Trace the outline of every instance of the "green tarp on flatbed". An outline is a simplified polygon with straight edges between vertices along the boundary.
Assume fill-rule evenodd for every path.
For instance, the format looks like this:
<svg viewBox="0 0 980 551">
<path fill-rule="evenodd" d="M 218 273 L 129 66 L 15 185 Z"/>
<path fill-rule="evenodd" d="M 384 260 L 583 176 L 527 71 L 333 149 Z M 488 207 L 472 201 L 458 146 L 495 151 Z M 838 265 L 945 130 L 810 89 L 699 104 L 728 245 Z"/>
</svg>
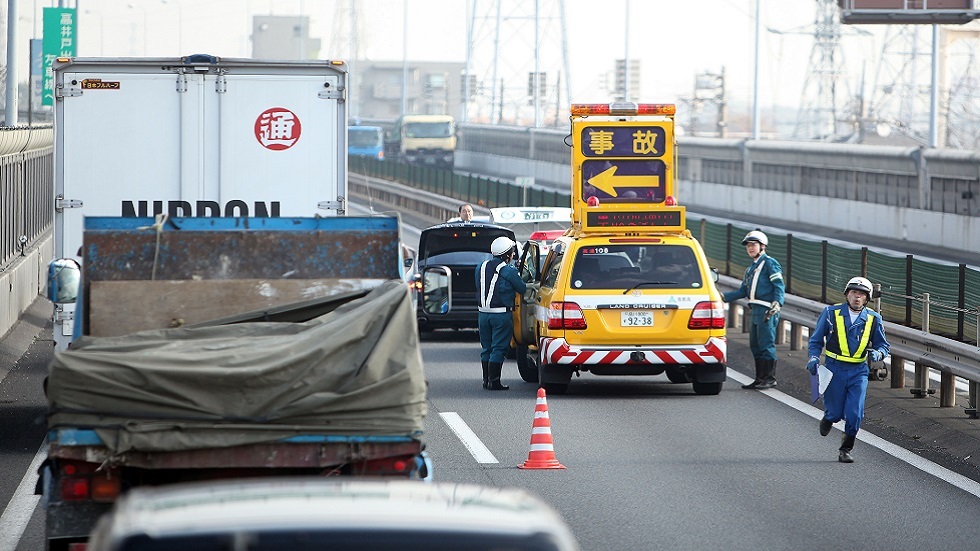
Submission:
<svg viewBox="0 0 980 551">
<path fill-rule="evenodd" d="M 50 407 L 49 428 L 94 428 L 111 453 L 193 450 L 272 442 L 297 435 L 383 435 L 420 437 L 427 408 L 425 383 L 413 305 L 404 281 L 392 280 L 326 314 L 301 323 L 254 322 L 203 327 L 147 331 L 116 337 L 77 339 L 69 350 L 55 353 L 46 389 Z"/>
</svg>

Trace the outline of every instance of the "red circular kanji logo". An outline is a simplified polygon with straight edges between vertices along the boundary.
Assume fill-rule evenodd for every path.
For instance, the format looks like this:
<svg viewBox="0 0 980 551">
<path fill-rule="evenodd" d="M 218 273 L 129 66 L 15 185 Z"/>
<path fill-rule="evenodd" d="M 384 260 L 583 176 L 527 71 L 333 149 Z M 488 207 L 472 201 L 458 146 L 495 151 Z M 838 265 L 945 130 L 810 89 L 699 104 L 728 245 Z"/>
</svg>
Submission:
<svg viewBox="0 0 980 551">
<path fill-rule="evenodd" d="M 266 148 L 272 150 L 284 150 L 290 148 L 298 142 L 301 134 L 301 123 L 297 115 L 288 109 L 280 107 L 273 107 L 262 112 L 255 121 L 254 128 L 256 139 Z"/>
</svg>

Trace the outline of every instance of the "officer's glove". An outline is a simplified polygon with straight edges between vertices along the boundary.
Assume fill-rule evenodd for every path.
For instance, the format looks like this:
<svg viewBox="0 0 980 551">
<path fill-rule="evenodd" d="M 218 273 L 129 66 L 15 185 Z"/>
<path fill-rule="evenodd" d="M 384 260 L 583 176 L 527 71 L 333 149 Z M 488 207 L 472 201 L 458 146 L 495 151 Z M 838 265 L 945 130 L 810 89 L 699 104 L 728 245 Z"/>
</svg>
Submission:
<svg viewBox="0 0 980 551">
<path fill-rule="evenodd" d="M 778 301 L 773 301 L 771 304 L 769 309 L 765 315 L 765 320 L 769 320 L 773 316 L 780 312 L 781 306 Z"/>
<path fill-rule="evenodd" d="M 876 349 L 872 349 L 869 354 L 869 357 L 872 362 L 881 362 L 884 358 L 884 354 L 880 351 Z"/>
<path fill-rule="evenodd" d="M 806 368 L 812 375 L 817 375 L 817 370 L 819 363 L 819 357 L 810 357 L 807 363 Z"/>
</svg>

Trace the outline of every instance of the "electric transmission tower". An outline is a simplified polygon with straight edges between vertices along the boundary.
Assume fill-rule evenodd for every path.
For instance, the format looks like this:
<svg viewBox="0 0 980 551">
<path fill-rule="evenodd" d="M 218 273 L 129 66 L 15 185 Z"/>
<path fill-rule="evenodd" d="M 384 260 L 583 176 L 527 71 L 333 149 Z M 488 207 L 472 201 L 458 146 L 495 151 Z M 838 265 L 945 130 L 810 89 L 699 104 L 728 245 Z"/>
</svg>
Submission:
<svg viewBox="0 0 980 551">
<path fill-rule="evenodd" d="M 844 55 L 841 43 L 842 29 L 836 0 L 817 0 L 816 18 L 812 30 L 814 42 L 810 57 L 794 134 L 798 138 L 836 141 L 843 135 L 853 134 L 858 121 L 858 113 L 853 113 L 852 99 L 846 77 Z M 849 123 L 851 128 L 840 128 L 839 122 Z"/>
<path fill-rule="evenodd" d="M 946 117 L 940 117 L 941 128 L 939 134 L 940 139 L 944 140 L 946 147 L 960 149 L 975 150 L 980 149 L 980 21 L 976 20 L 967 25 L 943 27 L 940 42 L 943 54 L 940 59 L 943 63 L 941 71 L 942 78 L 949 82 L 947 100 L 941 103 L 945 108 Z M 955 73 L 956 77 L 950 78 L 945 75 Z"/>
<path fill-rule="evenodd" d="M 885 31 L 885 36 L 873 84 L 872 96 L 868 111 L 869 120 L 877 129 L 880 136 L 887 137 L 893 131 L 898 131 L 920 144 L 927 144 L 929 135 L 931 46 L 930 45 L 931 27 L 922 25 L 888 25 Z"/>
<path fill-rule="evenodd" d="M 929 145 L 932 47 L 931 43 L 932 27 L 923 25 L 904 25 L 887 28 L 874 86 L 874 91 L 868 117 L 883 137 L 895 130 L 922 145 Z M 939 47 L 937 52 L 939 108 L 937 116 L 937 146 L 976 150 L 980 145 L 980 70 L 976 67 L 980 61 L 980 22 L 975 21 L 966 26 L 940 26 Z"/>
<path fill-rule="evenodd" d="M 361 20 L 361 0 L 340 0 L 335 4 L 333 23 L 328 52 L 328 56 L 332 59 L 344 59 L 349 65 L 349 81 L 348 85 L 351 90 L 359 90 L 360 76 L 357 65 L 362 59 L 364 29 Z M 350 102 L 351 117 L 358 117 L 356 110 L 360 101 Z"/>
<path fill-rule="evenodd" d="M 462 121 L 469 121 L 537 126 L 555 124 L 562 120 L 558 111 L 568 100 L 570 94 L 564 0 L 467 0 L 467 45 L 465 74 L 461 80 L 463 103 Z"/>
</svg>

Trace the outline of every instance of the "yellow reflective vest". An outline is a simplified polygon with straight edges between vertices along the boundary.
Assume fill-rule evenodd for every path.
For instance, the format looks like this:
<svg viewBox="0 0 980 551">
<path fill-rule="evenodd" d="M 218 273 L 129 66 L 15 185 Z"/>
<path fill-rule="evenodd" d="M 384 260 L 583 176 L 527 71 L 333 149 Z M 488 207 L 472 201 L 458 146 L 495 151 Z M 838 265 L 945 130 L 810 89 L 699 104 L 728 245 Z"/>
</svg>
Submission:
<svg viewBox="0 0 980 551">
<path fill-rule="evenodd" d="M 870 338 L 874 323 L 880 323 L 877 314 L 867 309 L 867 319 L 857 347 L 851 352 L 847 337 L 847 333 L 842 312 L 843 308 L 833 310 L 836 339 L 828 338 L 826 345 L 826 355 L 836 360 L 849 363 L 864 363 L 867 359 L 866 351 Z"/>
</svg>

